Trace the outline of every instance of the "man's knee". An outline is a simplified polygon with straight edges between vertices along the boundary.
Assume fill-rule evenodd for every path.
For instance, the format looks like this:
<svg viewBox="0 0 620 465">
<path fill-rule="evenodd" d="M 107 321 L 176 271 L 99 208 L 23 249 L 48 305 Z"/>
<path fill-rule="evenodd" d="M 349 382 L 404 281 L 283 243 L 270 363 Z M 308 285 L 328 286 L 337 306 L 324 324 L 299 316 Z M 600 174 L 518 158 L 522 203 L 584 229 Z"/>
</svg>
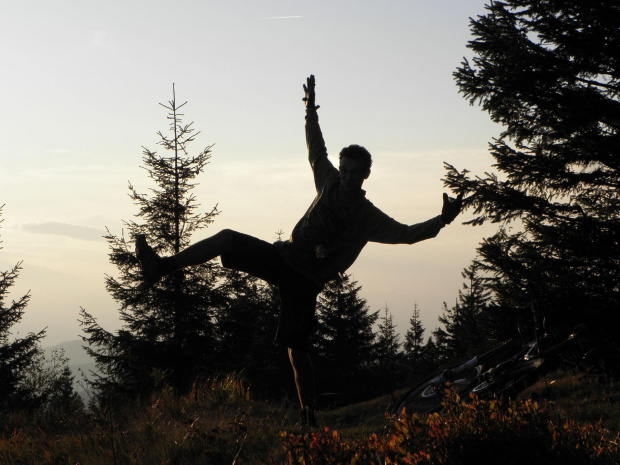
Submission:
<svg viewBox="0 0 620 465">
<path fill-rule="evenodd" d="M 218 239 L 220 247 L 221 247 L 222 253 L 228 253 L 232 250 L 233 244 L 233 237 L 237 234 L 235 230 L 229 229 L 224 229 L 219 232 L 215 235 Z"/>
</svg>

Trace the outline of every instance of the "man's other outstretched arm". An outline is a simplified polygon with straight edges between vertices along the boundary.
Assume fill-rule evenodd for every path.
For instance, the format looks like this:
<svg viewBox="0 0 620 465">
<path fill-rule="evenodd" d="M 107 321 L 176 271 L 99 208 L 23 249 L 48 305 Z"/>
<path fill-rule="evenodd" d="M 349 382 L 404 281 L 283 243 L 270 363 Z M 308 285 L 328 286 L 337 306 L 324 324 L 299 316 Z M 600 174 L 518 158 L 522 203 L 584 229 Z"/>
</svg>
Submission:
<svg viewBox="0 0 620 465">
<path fill-rule="evenodd" d="M 375 207 L 374 211 L 371 214 L 371 222 L 374 223 L 368 241 L 390 244 L 411 244 L 436 237 L 440 230 L 447 224 L 451 223 L 459 213 L 462 205 L 462 193 L 455 199 L 450 199 L 446 193 L 443 197 L 443 205 L 441 214 L 424 222 L 411 225 L 402 224 L 387 215 Z"/>
</svg>

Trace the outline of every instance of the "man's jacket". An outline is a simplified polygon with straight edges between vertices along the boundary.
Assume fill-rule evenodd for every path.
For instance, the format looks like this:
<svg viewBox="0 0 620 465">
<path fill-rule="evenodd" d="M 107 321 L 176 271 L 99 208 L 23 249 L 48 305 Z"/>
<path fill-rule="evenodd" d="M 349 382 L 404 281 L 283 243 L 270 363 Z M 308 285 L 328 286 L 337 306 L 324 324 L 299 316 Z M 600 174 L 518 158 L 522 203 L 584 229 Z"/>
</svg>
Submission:
<svg viewBox="0 0 620 465">
<path fill-rule="evenodd" d="M 336 278 L 353 264 L 363 248 L 369 242 L 374 242 L 390 244 L 412 244 L 436 236 L 444 224 L 439 216 L 418 224 L 406 225 L 398 222 L 381 211 L 366 198 L 364 190 L 360 190 L 356 195 L 347 194 L 339 190 L 340 182 L 339 172 L 328 159 L 324 140 L 318 122 L 318 116 L 315 109 L 308 109 L 306 117 L 306 137 L 310 162 L 313 172 L 317 195 L 313 202 L 295 227 L 288 241 L 280 241 L 276 244 L 284 258 L 293 268 L 311 279 L 321 287 L 328 281 Z"/>
</svg>

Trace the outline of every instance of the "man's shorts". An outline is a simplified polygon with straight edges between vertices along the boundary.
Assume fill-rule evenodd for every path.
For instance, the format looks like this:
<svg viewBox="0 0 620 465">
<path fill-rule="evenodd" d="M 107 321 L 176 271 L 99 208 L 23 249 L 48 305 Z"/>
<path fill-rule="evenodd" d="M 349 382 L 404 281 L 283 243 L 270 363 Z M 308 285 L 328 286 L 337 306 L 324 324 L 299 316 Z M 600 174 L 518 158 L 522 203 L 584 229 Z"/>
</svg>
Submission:
<svg viewBox="0 0 620 465">
<path fill-rule="evenodd" d="M 276 246 L 267 242 L 239 232 L 232 231 L 232 242 L 231 253 L 222 254 L 221 261 L 223 266 L 245 272 L 279 287 L 281 305 L 279 322 L 275 340 L 284 346 L 298 350 L 307 352 L 309 347 L 309 341 L 315 322 L 315 309 L 317 296 L 321 290 L 319 286 L 307 277 L 294 270 L 282 257 Z"/>
</svg>

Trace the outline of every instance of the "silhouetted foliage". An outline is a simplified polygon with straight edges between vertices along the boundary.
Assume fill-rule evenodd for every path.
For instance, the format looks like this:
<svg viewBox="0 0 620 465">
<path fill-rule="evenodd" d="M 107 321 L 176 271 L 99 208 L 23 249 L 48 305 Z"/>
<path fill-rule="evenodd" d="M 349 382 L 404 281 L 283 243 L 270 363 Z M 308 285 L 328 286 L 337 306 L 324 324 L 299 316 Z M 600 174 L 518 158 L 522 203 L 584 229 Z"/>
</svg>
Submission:
<svg viewBox="0 0 620 465">
<path fill-rule="evenodd" d="M 414 306 L 411 318 L 409 320 L 409 326 L 405 334 L 404 351 L 407 362 L 414 366 L 420 364 L 422 357 L 422 353 L 424 345 L 424 336 L 425 330 L 420 317 L 420 310 L 416 302 Z"/>
<path fill-rule="evenodd" d="M 437 373 L 441 366 L 441 355 L 439 349 L 433 336 L 430 336 L 427 341 L 423 348 L 422 353 L 422 366 L 429 371 L 423 374 Z"/>
<path fill-rule="evenodd" d="M 393 317 L 387 305 L 382 310 L 382 314 L 379 318 L 379 323 L 376 338 L 376 345 L 377 357 L 380 363 L 387 363 L 391 360 L 397 360 L 401 355 L 401 345 L 397 331 L 396 326 L 393 321 Z"/>
<path fill-rule="evenodd" d="M 228 270 L 227 277 L 220 290 L 229 297 L 214 313 L 214 328 L 216 344 L 214 362 L 214 369 L 221 372 L 239 372 L 251 383 L 253 395 L 281 398 L 283 388 L 292 382 L 291 367 L 286 350 L 275 342 L 274 338 L 279 318 L 279 291 L 274 287 L 250 275 L 234 270 Z M 287 393 L 291 396 L 296 395 L 293 385 L 291 391 Z"/>
<path fill-rule="evenodd" d="M 10 290 L 18 276 L 21 269 L 21 261 L 9 270 L 0 272 L 0 409 L 27 408 L 36 407 L 39 402 L 35 392 L 25 383 L 28 371 L 35 362 L 41 351 L 39 343 L 45 334 L 44 330 L 37 333 L 30 333 L 24 337 L 14 337 L 10 329 L 15 325 L 20 322 L 30 299 L 30 294 L 28 293 L 15 300 L 8 302 Z M 0 216 L 1 216 L 3 206 L 0 206 Z M 0 218 L 0 225 L 4 221 Z"/>
<path fill-rule="evenodd" d="M 23 385 L 29 393 L 24 400 L 27 405 L 37 406 L 40 419 L 54 419 L 59 420 L 84 412 L 84 403 L 74 387 L 75 378 L 69 366 L 69 360 L 62 350 L 53 350 L 48 357 L 40 350 L 24 373 Z"/>
<path fill-rule="evenodd" d="M 200 367 L 208 366 L 214 352 L 213 311 L 226 298 L 217 290 L 217 282 L 221 275 L 221 268 L 212 262 L 170 274 L 153 286 L 143 283 L 134 251 L 135 238 L 139 234 L 145 234 L 155 251 L 163 255 L 176 253 L 189 244 L 192 234 L 210 225 L 218 212 L 216 206 L 208 213 L 197 213 L 199 205 L 191 191 L 195 186 L 194 180 L 204 169 L 210 159 L 212 146 L 208 146 L 195 156 L 188 155 L 187 147 L 197 136 L 190 124 L 184 125 L 179 111 L 186 103 L 178 105 L 173 91 L 173 99 L 166 105 L 160 104 L 169 111 L 171 137 L 159 132 L 160 144 L 169 155 L 161 155 L 144 147 L 143 160 L 147 173 L 156 186 L 147 194 L 141 194 L 130 184 L 130 197 L 140 209 L 136 216 L 142 222 L 126 221 L 127 235 L 117 236 L 109 232 L 106 238 L 110 247 L 110 261 L 119 268 L 119 277 L 106 276 L 106 287 L 116 302 L 120 303 L 120 318 L 124 325 L 115 333 L 108 332 L 99 325 L 94 316 L 82 309 L 81 320 L 89 352 L 95 359 L 101 375 L 92 382 L 103 396 L 110 394 L 148 392 L 156 383 L 165 382 L 183 390 L 190 386 Z"/>
<path fill-rule="evenodd" d="M 438 319 L 443 326 L 433 332 L 442 363 L 450 363 L 463 360 L 487 349 L 499 342 L 494 327 L 490 324 L 489 307 L 491 296 L 490 291 L 484 287 L 484 280 L 478 275 L 479 265 L 475 262 L 466 269 L 461 274 L 465 281 L 458 295 L 456 304 L 450 308 L 444 302 L 443 313 Z M 493 312 L 498 312 L 498 308 L 493 308 Z"/>
<path fill-rule="evenodd" d="M 420 315 L 420 308 L 415 302 L 412 314 L 409 320 L 409 325 L 405 334 L 405 341 L 403 345 L 404 353 L 404 362 L 406 369 L 402 371 L 402 376 L 398 384 L 400 385 L 405 383 L 410 386 L 413 383 L 421 381 L 439 369 L 439 355 L 433 338 L 429 337 L 426 344 L 424 342 L 425 329 L 422 323 Z"/>
<path fill-rule="evenodd" d="M 383 382 L 385 386 L 393 386 L 402 376 L 402 370 L 403 354 L 401 347 L 400 338 L 396 326 L 393 321 L 393 317 L 387 305 L 381 311 L 382 315 L 379 318 L 378 330 L 376 334 L 376 350 L 377 374 Z"/>
<path fill-rule="evenodd" d="M 317 382 L 318 392 L 337 392 L 344 395 L 349 400 L 357 400 L 368 395 L 373 386 L 369 381 L 374 374 L 373 368 L 376 358 L 376 347 L 373 327 L 378 317 L 378 312 L 370 312 L 366 300 L 359 295 L 360 287 L 356 281 L 352 281 L 348 275 L 344 275 L 343 279 L 329 282 L 319 296 L 317 304 L 317 327 L 314 345 L 317 356 Z"/>
<path fill-rule="evenodd" d="M 468 223 L 475 225 L 490 221 L 501 226 L 497 234 L 485 240 L 479 249 L 481 271 L 487 276 L 486 289 L 493 291 L 497 309 L 513 318 L 518 313 L 521 327 L 533 329 L 532 311 L 550 327 L 569 326 L 584 319 L 595 321 L 615 339 L 619 328 L 620 276 L 620 112 L 620 32 L 620 4 L 601 0 L 507 0 L 488 4 L 486 13 L 471 21 L 472 39 L 467 46 L 476 54 L 472 61 L 465 60 L 454 74 L 460 91 L 473 104 L 477 103 L 505 130 L 489 145 L 497 172 L 476 176 L 449 166 L 445 182 L 452 190 L 469 193 L 465 205 L 472 207 L 476 216 Z"/>
</svg>

